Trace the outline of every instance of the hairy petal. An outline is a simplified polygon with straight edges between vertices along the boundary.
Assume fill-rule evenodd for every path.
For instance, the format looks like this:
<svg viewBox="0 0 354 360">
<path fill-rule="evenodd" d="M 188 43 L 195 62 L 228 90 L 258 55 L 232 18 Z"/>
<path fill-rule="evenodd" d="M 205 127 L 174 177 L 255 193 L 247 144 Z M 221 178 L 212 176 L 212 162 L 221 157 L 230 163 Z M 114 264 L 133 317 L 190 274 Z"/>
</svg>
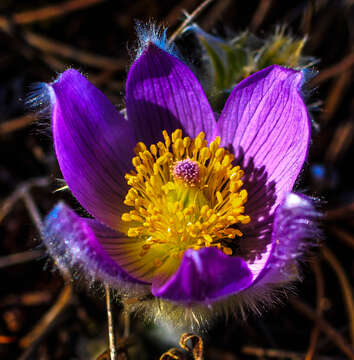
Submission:
<svg viewBox="0 0 354 360">
<path fill-rule="evenodd" d="M 237 160 L 241 163 L 246 171 L 249 166 L 258 171 L 262 170 L 267 183 L 275 186 L 275 205 L 280 202 L 285 194 L 291 190 L 306 158 L 310 139 L 310 122 L 306 107 L 302 98 L 300 90 L 303 80 L 302 72 L 273 65 L 250 76 L 237 85 L 227 100 L 219 121 L 220 130 L 223 146 L 232 146 Z M 256 184 L 251 190 L 254 194 L 249 196 L 250 201 L 254 203 L 255 208 L 262 200 L 261 187 Z"/>
<path fill-rule="evenodd" d="M 185 134 L 194 138 L 202 131 L 206 132 L 206 137 L 209 142 L 215 134 L 216 126 L 214 115 L 204 92 L 200 84 L 190 69 L 178 59 L 150 42 L 132 66 L 129 72 L 126 87 L 126 100 L 128 119 L 133 123 L 137 139 L 150 145 L 161 139 L 161 131 L 166 129 L 169 133 L 178 128 L 182 128 Z"/>
<path fill-rule="evenodd" d="M 176 302 L 187 304 L 202 303 L 207 304 L 224 297 L 238 292 L 249 286 L 252 282 L 252 275 L 247 265 L 244 260 L 238 257 L 231 257 L 224 254 L 219 250 L 215 248 L 210 247 L 197 250 L 190 249 L 185 252 L 180 266 L 176 273 L 169 278 L 166 283 L 160 284 L 159 279 L 153 281 L 152 290 L 153 295 Z"/>
<path fill-rule="evenodd" d="M 67 70 L 53 83 L 48 86 L 52 101 L 53 132 L 55 149 L 59 164 L 65 180 L 76 198 L 89 213 L 111 227 L 116 228 L 123 210 L 122 205 L 127 187 L 124 175 L 131 167 L 130 161 L 133 156 L 135 141 L 132 130 L 129 124 L 106 97 L 76 70 Z"/>
<path fill-rule="evenodd" d="M 87 219 L 79 217 L 76 213 L 63 203 L 59 203 L 45 219 L 42 232 L 44 242 L 50 254 L 55 260 L 58 266 L 63 270 L 77 271 L 90 281 L 96 280 L 100 280 L 116 288 L 121 288 L 129 284 L 137 284 L 141 282 L 126 273 L 107 253 L 103 248 L 101 244 L 98 236 L 109 236 L 118 238 L 119 234 L 92 219 Z"/>
<path fill-rule="evenodd" d="M 293 193 L 288 193 L 276 211 L 274 221 L 272 239 L 273 237 L 273 244 L 268 261 L 263 272 L 256 281 L 257 284 L 276 283 L 280 283 L 290 281 L 298 278 L 297 266 L 297 262 L 316 242 L 321 235 L 316 223 L 321 214 L 315 208 L 311 199 L 307 196 Z"/>
</svg>

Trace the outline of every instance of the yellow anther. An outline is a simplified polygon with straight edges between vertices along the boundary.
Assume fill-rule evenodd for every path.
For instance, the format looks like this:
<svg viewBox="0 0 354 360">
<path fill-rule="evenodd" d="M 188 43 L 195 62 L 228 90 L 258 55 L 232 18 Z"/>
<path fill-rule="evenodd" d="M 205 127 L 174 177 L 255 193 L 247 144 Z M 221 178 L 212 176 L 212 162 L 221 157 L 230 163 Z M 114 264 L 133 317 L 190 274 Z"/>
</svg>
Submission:
<svg viewBox="0 0 354 360">
<path fill-rule="evenodd" d="M 152 154 L 156 157 L 157 155 L 157 146 L 154 144 L 150 146 L 150 150 Z"/>
<path fill-rule="evenodd" d="M 141 152 L 145 151 L 146 149 L 146 145 L 142 142 L 138 142 L 134 150 L 137 155 Z"/>
<path fill-rule="evenodd" d="M 135 170 L 125 176 L 130 188 L 123 203 L 129 206 L 133 206 L 134 210 L 123 214 L 121 218 L 123 222 L 130 223 L 130 228 L 126 230 L 127 225 L 121 229 L 131 238 L 137 238 L 140 248 L 136 253 L 143 257 L 149 252 L 149 260 L 157 270 L 162 265 L 166 258 L 161 258 L 161 246 L 168 246 L 168 252 L 165 256 L 172 256 L 176 259 L 181 259 L 188 248 L 198 250 L 204 247 L 216 247 L 226 254 L 231 256 L 235 255 L 231 246 L 224 246 L 225 242 L 231 244 L 236 236 L 243 236 L 242 232 L 236 228 L 237 224 L 246 224 L 250 221 L 250 217 L 244 214 L 244 205 L 247 200 L 247 191 L 243 187 L 242 179 L 243 171 L 237 166 L 232 165 L 234 157 L 228 150 L 219 147 L 221 140 L 219 136 L 208 146 L 203 131 L 194 139 L 187 137 L 182 138 L 182 131 L 178 128 L 170 135 L 163 130 L 164 143 L 159 142 L 150 146 L 149 151 L 143 143 L 138 143 L 135 149 L 137 155 L 131 160 Z M 131 239 L 133 245 L 135 239 Z"/>
<path fill-rule="evenodd" d="M 222 249 L 225 254 L 230 256 L 230 254 L 231 256 L 233 252 L 231 248 L 226 247 L 222 247 Z"/>
<path fill-rule="evenodd" d="M 182 137 L 182 130 L 180 129 L 178 129 L 173 132 L 171 138 L 172 136 L 172 142 L 175 143 L 177 139 L 181 139 Z"/>
</svg>

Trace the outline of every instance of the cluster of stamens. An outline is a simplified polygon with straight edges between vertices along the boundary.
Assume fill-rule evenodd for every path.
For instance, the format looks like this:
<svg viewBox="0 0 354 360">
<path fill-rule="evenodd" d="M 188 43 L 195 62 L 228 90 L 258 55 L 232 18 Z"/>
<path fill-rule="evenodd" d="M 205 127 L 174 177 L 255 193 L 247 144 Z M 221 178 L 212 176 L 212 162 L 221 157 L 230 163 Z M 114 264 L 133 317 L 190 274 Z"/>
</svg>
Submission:
<svg viewBox="0 0 354 360">
<path fill-rule="evenodd" d="M 171 137 L 163 130 L 164 141 L 151 145 L 149 149 L 142 142 L 138 143 L 135 149 L 136 156 L 131 160 L 136 170 L 126 175 L 126 179 L 130 188 L 126 196 L 124 203 L 134 209 L 122 215 L 122 220 L 127 223 L 127 235 L 132 238 L 136 238 L 141 247 L 140 256 L 144 256 L 161 245 L 168 246 L 168 256 L 172 255 L 176 258 L 181 258 L 185 250 L 190 249 L 198 250 L 204 247 L 217 247 L 228 255 L 233 255 L 234 239 L 243 235 L 235 225 L 239 223 L 244 224 L 250 222 L 250 217 L 244 214 L 244 205 L 247 200 L 247 191 L 241 188 L 243 184 L 242 180 L 243 172 L 239 166 L 233 166 L 234 157 L 230 152 L 220 146 L 219 136 L 208 146 L 203 131 L 193 140 L 188 137 L 182 137 L 182 131 L 178 129 L 172 133 Z M 163 259 L 157 257 L 153 259 L 156 266 L 161 266 Z"/>
</svg>

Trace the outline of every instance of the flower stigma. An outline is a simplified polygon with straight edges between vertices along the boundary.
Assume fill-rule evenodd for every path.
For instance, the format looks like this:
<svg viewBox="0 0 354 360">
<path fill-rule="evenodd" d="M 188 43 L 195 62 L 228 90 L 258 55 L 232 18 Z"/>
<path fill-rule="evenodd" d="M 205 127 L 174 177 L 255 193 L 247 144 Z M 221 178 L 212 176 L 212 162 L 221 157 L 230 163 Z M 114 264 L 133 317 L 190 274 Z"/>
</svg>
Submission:
<svg viewBox="0 0 354 360">
<path fill-rule="evenodd" d="M 140 247 L 139 256 L 143 257 L 147 255 L 155 267 L 160 267 L 170 257 L 181 260 L 186 249 L 198 250 L 205 247 L 216 247 L 227 255 L 234 255 L 237 248 L 237 238 L 244 235 L 236 225 L 250 223 L 250 217 L 244 214 L 244 205 L 247 200 L 247 191 L 242 189 L 243 183 L 241 179 L 244 174 L 243 170 L 233 164 L 234 156 L 227 150 L 219 146 L 221 141 L 219 136 L 208 146 L 202 131 L 194 140 L 188 137 L 182 137 L 182 130 L 178 129 L 170 135 L 163 130 L 164 141 L 151 145 L 149 149 L 140 141 L 135 149 L 136 156 L 131 160 L 135 169 L 125 176 L 130 188 L 124 200 L 125 205 L 135 208 L 122 215 L 125 231 L 129 238 L 134 238 Z"/>
</svg>

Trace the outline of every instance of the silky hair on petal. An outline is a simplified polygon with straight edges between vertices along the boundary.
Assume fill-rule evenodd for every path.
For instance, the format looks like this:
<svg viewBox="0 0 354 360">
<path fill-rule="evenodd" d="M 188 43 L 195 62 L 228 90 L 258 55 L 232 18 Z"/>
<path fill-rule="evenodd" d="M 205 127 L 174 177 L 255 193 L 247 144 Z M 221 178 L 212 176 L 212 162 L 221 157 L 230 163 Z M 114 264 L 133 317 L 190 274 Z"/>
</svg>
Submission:
<svg viewBox="0 0 354 360">
<path fill-rule="evenodd" d="M 169 44 L 167 37 L 167 28 L 163 27 L 151 22 L 147 23 L 143 23 L 138 21 L 136 23 L 136 31 L 138 39 L 138 45 L 136 50 L 135 48 L 135 59 L 137 59 L 143 52 L 150 42 L 168 53 L 173 56 L 178 57 L 176 52 L 176 48 L 174 44 Z"/>
</svg>

